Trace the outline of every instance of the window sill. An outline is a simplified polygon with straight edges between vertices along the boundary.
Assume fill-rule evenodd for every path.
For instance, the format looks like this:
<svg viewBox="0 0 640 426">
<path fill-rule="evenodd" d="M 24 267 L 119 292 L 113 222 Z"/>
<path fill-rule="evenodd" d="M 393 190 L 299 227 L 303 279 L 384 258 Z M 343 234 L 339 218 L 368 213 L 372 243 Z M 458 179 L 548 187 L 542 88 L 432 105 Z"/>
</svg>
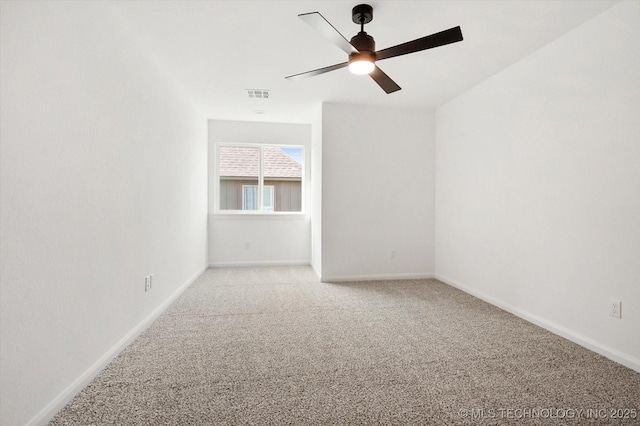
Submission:
<svg viewBox="0 0 640 426">
<path fill-rule="evenodd" d="M 245 212 L 238 211 L 234 212 L 216 212 L 210 215 L 215 220 L 305 220 L 308 218 L 308 214 L 304 212 L 261 212 Z"/>
</svg>

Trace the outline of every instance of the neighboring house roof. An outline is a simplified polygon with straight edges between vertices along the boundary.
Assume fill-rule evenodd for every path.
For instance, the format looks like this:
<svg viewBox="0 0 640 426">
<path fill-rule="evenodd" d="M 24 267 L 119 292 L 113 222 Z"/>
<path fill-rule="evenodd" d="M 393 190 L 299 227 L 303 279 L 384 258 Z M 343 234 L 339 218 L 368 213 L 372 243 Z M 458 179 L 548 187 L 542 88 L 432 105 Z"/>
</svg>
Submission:
<svg viewBox="0 0 640 426">
<path fill-rule="evenodd" d="M 259 172 L 259 148 L 251 147 L 221 146 L 219 153 L 219 177 L 257 177 Z M 301 178 L 302 174 L 302 166 L 286 154 L 278 147 L 263 147 L 264 156 L 264 160 L 263 168 L 264 178 Z"/>
</svg>

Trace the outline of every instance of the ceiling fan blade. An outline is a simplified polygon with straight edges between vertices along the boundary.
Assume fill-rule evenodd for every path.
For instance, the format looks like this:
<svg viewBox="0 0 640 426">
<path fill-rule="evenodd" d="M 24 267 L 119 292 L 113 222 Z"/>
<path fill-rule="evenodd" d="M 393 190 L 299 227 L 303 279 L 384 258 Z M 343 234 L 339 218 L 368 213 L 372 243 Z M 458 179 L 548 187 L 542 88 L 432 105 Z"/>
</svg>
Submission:
<svg viewBox="0 0 640 426">
<path fill-rule="evenodd" d="M 396 91 L 401 90 L 401 87 L 395 83 L 392 79 L 377 66 L 375 66 L 374 70 L 369 74 L 374 81 L 388 94 L 392 93 Z"/>
<path fill-rule="evenodd" d="M 297 15 L 305 22 L 320 32 L 323 36 L 331 41 L 348 54 L 359 52 L 343 35 L 318 12 L 313 12 Z"/>
<path fill-rule="evenodd" d="M 310 71 L 289 76 L 285 77 L 287 79 L 293 81 L 297 81 L 306 78 L 326 73 L 335 70 L 346 67 L 348 66 L 348 62 L 343 62 L 345 63 L 341 63 L 326 67 Z"/>
<path fill-rule="evenodd" d="M 388 48 L 376 52 L 376 60 L 381 60 L 416 52 L 457 42 L 464 40 L 459 26 L 424 37 Z"/>
</svg>

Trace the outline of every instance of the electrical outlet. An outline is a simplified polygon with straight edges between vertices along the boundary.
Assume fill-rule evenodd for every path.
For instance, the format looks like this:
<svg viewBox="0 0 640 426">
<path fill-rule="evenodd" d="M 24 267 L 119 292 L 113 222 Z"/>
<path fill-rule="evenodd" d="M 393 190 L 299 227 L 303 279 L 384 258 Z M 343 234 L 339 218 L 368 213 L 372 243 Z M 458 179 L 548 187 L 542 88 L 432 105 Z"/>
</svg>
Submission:
<svg viewBox="0 0 640 426">
<path fill-rule="evenodd" d="M 610 316 L 617 318 L 621 318 L 621 301 L 613 299 L 612 298 L 609 302 L 609 312 Z"/>
<path fill-rule="evenodd" d="M 151 276 L 146 276 L 145 279 L 145 292 L 148 292 L 151 288 Z"/>
</svg>

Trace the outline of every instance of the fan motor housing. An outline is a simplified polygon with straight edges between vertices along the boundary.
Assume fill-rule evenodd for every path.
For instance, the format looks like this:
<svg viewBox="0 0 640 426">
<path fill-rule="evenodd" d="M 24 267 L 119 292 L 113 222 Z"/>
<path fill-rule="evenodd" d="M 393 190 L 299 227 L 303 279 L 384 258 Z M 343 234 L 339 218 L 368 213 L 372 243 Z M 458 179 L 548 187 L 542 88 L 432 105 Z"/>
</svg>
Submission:
<svg viewBox="0 0 640 426">
<path fill-rule="evenodd" d="M 350 54 L 349 57 L 349 63 L 361 60 L 365 60 L 369 62 L 375 63 L 376 58 L 375 57 L 375 53 L 373 52 L 365 52 L 361 51 L 359 52 L 355 52 Z"/>
<path fill-rule="evenodd" d="M 371 52 L 371 53 L 375 52 L 375 42 L 374 38 L 370 36 L 365 32 L 360 32 L 350 39 L 350 44 L 355 47 L 358 51 L 363 52 Z"/>
</svg>

